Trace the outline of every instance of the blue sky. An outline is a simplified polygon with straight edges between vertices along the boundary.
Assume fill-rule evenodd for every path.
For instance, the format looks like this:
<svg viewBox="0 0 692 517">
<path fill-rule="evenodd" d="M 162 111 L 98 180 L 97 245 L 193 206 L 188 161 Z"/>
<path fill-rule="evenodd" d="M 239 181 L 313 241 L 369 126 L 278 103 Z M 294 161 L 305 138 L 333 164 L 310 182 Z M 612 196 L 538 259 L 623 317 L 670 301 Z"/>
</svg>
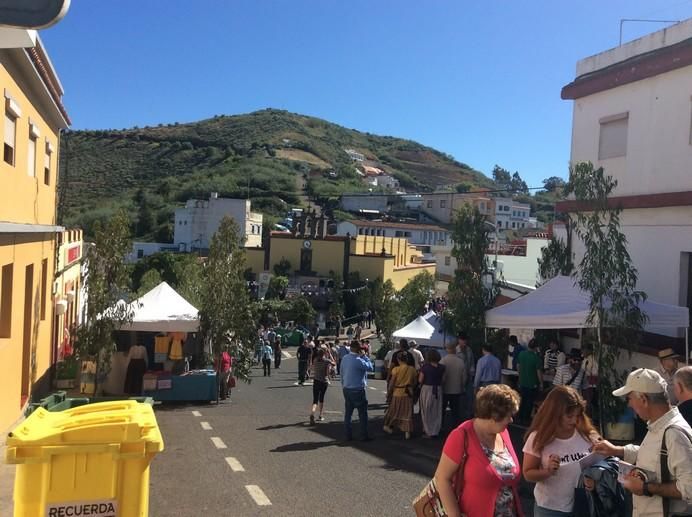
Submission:
<svg viewBox="0 0 692 517">
<path fill-rule="evenodd" d="M 63 21 L 40 33 L 65 89 L 64 100 L 75 128 L 119 128 L 201 120 L 217 114 L 239 114 L 270 107 L 316 116 L 361 131 L 410 138 L 448 153 L 489 175 L 495 163 L 521 174 L 530 186 L 540 186 L 542 179 L 554 175 L 566 177 L 570 148 L 572 102 L 560 100 L 560 88 L 574 79 L 575 61 L 618 45 L 620 18 L 681 20 L 692 16 L 692 0 L 586 0 L 571 2 L 542 0 L 530 2 L 451 0 L 290 0 L 75 0 Z M 666 24 L 626 22 L 622 38 L 625 42 L 661 28 Z"/>
</svg>

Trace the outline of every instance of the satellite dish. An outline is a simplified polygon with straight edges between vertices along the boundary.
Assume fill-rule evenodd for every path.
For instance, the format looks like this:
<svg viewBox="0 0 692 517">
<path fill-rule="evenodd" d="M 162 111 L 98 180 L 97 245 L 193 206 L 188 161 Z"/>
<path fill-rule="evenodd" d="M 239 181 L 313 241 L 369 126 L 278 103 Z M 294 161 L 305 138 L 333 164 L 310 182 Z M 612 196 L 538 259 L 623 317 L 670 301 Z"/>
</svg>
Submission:
<svg viewBox="0 0 692 517">
<path fill-rule="evenodd" d="M 62 19 L 68 11 L 70 4 L 70 0 L 0 0 L 0 26 L 16 28 L 33 29 L 37 29 L 46 28 L 53 25 Z"/>
</svg>

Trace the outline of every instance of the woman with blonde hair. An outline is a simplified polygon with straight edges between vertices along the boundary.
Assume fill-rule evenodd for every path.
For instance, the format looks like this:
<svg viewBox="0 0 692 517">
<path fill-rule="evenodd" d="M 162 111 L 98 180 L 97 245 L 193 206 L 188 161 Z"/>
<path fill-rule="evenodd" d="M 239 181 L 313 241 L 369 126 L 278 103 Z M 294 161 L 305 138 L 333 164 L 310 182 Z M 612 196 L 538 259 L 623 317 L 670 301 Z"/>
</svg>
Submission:
<svg viewBox="0 0 692 517">
<path fill-rule="evenodd" d="M 462 423 L 447 437 L 434 478 L 445 512 L 450 517 L 519 517 L 523 516 L 518 491 L 520 476 L 520 465 L 514 450 L 507 428 L 519 408 L 520 396 L 507 385 L 497 384 L 482 388 L 477 394 L 475 404 L 475 418 Z"/>
<path fill-rule="evenodd" d="M 541 405 L 528 431 L 524 447 L 523 472 L 525 480 L 536 483 L 534 491 L 535 502 L 534 517 L 573 517 L 574 499 L 574 490 L 577 486 L 581 471 L 579 461 L 590 453 L 592 446 L 599 438 L 598 434 L 586 412 L 586 402 L 576 390 L 567 386 L 555 386 Z"/>
</svg>

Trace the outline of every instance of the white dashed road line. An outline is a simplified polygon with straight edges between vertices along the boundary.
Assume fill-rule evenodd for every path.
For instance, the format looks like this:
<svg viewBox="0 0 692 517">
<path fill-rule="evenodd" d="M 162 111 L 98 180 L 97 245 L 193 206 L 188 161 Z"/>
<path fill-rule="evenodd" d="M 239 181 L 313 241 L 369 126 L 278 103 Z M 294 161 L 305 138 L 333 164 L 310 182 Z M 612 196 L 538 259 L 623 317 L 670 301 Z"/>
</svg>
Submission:
<svg viewBox="0 0 692 517">
<path fill-rule="evenodd" d="M 377 390 L 377 388 L 371 386 L 367 387 L 371 390 Z"/>
<path fill-rule="evenodd" d="M 282 351 L 282 357 L 286 359 L 290 359 L 294 357 L 290 354 L 290 353 L 286 351 Z"/>
<path fill-rule="evenodd" d="M 234 472 L 242 472 L 246 470 L 244 468 L 237 459 L 233 457 L 226 457 L 225 460 L 230 467 Z"/>
<path fill-rule="evenodd" d="M 227 447 L 225 443 L 223 442 L 221 438 L 217 437 L 211 437 L 211 440 L 217 449 L 226 449 Z"/>
<path fill-rule="evenodd" d="M 246 485 L 245 487 L 248 492 L 258 506 L 268 506 L 272 504 L 271 502 L 264 493 L 259 486 L 255 485 Z"/>
<path fill-rule="evenodd" d="M 200 417 L 202 416 L 200 412 L 198 411 L 192 411 L 192 415 L 196 417 Z"/>
<path fill-rule="evenodd" d="M 212 427 L 208 422 L 202 421 L 200 424 L 203 430 L 212 430 Z"/>
</svg>

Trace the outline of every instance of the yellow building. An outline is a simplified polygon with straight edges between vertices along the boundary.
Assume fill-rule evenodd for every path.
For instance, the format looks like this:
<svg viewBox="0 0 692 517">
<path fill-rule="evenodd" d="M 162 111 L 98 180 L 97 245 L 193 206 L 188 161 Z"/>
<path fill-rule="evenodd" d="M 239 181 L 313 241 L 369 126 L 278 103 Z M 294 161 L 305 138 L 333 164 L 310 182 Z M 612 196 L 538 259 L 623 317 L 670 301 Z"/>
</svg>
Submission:
<svg viewBox="0 0 692 517">
<path fill-rule="evenodd" d="M 2 394 L 0 398 L 0 431 L 8 428 L 20 415 L 23 407 L 32 395 L 49 388 L 51 367 L 56 359 L 51 345 L 54 308 L 52 294 L 55 265 L 56 234 L 63 230 L 56 225 L 56 190 L 59 141 L 60 130 L 69 126 L 69 118 L 61 101 L 62 87 L 35 30 L 0 29 L 0 87 L 4 95 L 3 123 L 1 127 L 3 150 L 0 166 L 0 187 L 3 193 L 3 201 L 0 205 L 0 363 L 3 367 Z"/>
<path fill-rule="evenodd" d="M 361 278 L 391 280 L 397 290 L 405 286 L 409 280 L 424 270 L 435 276 L 435 264 L 422 263 L 422 253 L 404 238 L 359 235 L 354 237 L 336 236 L 326 236 L 322 238 L 302 238 L 283 233 L 272 233 L 267 249 L 257 248 L 246 250 L 248 266 L 255 275 L 265 271 L 273 272 L 274 266 L 285 259 L 291 264 L 294 274 L 303 277 L 329 277 L 331 272 L 345 278 L 352 272 L 358 272 Z"/>
</svg>

